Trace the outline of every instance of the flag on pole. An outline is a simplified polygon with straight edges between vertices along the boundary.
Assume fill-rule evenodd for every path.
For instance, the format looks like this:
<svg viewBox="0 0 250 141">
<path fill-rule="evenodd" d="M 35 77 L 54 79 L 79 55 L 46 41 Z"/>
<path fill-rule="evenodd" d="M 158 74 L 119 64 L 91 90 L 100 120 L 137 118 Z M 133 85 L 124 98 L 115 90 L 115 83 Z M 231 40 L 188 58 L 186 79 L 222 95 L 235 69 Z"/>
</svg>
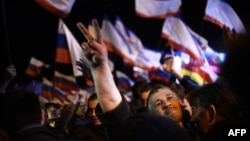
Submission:
<svg viewBox="0 0 250 141">
<path fill-rule="evenodd" d="M 207 4 L 205 10 L 204 20 L 211 22 L 217 25 L 222 28 L 223 28 L 224 25 L 230 28 L 231 29 L 235 29 L 236 32 L 241 34 L 245 34 L 246 32 L 244 25 L 239 17 L 232 7 L 224 0 L 207 0 Z"/>
<path fill-rule="evenodd" d="M 135 11 L 136 15 L 137 15 L 144 18 L 150 18 L 163 19 L 167 17 L 172 16 L 176 14 L 180 11 L 180 7 L 182 3 L 181 0 L 135 0 Z"/>
</svg>

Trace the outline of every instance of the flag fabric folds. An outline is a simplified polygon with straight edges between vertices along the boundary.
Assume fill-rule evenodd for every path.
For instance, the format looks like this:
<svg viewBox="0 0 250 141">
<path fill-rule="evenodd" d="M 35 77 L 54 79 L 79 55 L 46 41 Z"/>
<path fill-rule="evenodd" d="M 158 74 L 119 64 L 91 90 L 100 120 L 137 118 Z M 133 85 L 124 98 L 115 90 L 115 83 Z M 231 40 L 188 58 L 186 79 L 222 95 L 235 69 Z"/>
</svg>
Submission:
<svg viewBox="0 0 250 141">
<path fill-rule="evenodd" d="M 101 29 L 101 33 L 103 37 L 104 41 L 108 48 L 108 51 L 111 52 L 115 53 L 119 56 L 123 58 L 125 64 L 133 65 L 137 54 L 136 53 L 126 41 L 126 40 L 117 29 L 109 19 L 109 18 L 105 16 L 103 20 Z"/>
<path fill-rule="evenodd" d="M 139 16 L 145 18 L 150 18 L 163 19 L 167 17 L 172 16 L 176 14 L 180 11 L 180 7 L 182 3 L 181 0 L 135 0 L 135 13 Z"/>
<path fill-rule="evenodd" d="M 73 72 L 75 77 L 84 75 L 80 72 L 82 71 L 78 70 L 78 66 L 76 65 L 76 61 L 81 60 L 79 59 L 85 60 L 83 56 L 84 56 L 80 45 L 71 32 L 67 26 L 63 21 L 62 19 L 59 20 L 58 31 L 58 38 L 56 52 L 56 62 L 59 63 L 68 64 L 72 64 Z"/>
<path fill-rule="evenodd" d="M 42 81 L 43 84 L 41 96 L 42 98 L 47 100 L 47 102 L 51 102 L 54 101 L 59 104 L 62 105 L 63 105 L 66 100 L 66 96 L 65 92 L 64 92 L 58 88 L 54 87 L 53 83 L 46 78 L 44 77 Z"/>
<path fill-rule="evenodd" d="M 31 57 L 29 64 L 25 72 L 25 74 L 31 77 L 40 77 L 40 76 L 42 72 L 42 68 L 45 67 L 43 68 L 47 68 L 51 65 L 46 64 L 40 60 L 34 57 Z"/>
<path fill-rule="evenodd" d="M 75 2 L 75 0 L 35 0 L 35 2 L 36 2 L 41 6 L 53 14 L 59 17 L 60 18 L 67 18 L 72 9 L 73 6 Z"/>
<path fill-rule="evenodd" d="M 115 27 L 120 34 L 125 40 L 130 47 L 133 53 L 133 56 L 131 57 L 133 62 L 133 65 L 144 69 L 146 70 L 150 70 L 159 68 L 160 66 L 159 61 L 162 53 L 145 48 L 143 44 L 139 37 L 131 30 L 126 26 L 123 23 L 120 17 L 117 16 L 116 19 L 115 23 Z"/>
<path fill-rule="evenodd" d="M 171 77 L 171 74 L 167 72 L 162 69 L 159 69 L 155 70 L 149 71 L 149 77 L 151 81 L 158 81 L 169 82 Z"/>
<path fill-rule="evenodd" d="M 202 84 L 214 82 L 218 78 L 218 74 L 213 70 L 208 61 L 205 55 L 205 53 L 209 48 L 208 42 L 205 38 L 200 35 L 196 33 L 181 20 L 180 18 L 176 17 L 170 17 L 165 19 L 162 30 L 162 37 L 167 40 L 167 44 L 172 48 L 177 50 L 181 55 L 182 64 L 181 67 L 181 74 L 189 76 L 199 84 L 202 85 Z"/>
<path fill-rule="evenodd" d="M 65 91 L 79 91 L 79 87 L 76 82 L 76 80 L 74 76 L 68 75 L 63 74 L 58 71 L 55 71 L 55 73 L 52 81 L 53 81 L 54 86 L 59 88 Z"/>
<path fill-rule="evenodd" d="M 116 75 L 117 81 L 116 83 L 119 90 L 125 97 L 128 101 L 131 101 L 132 99 L 132 95 L 131 91 L 133 84 L 134 86 L 134 81 L 127 75 L 121 71 L 117 70 L 115 71 Z"/>
<path fill-rule="evenodd" d="M 190 31 L 192 31 L 180 18 L 174 17 L 170 17 L 165 19 L 162 29 L 162 38 L 166 39 L 169 46 L 175 49 L 186 53 L 190 55 L 194 60 L 196 64 L 200 65 L 204 64 L 204 58 L 202 54 L 201 53 L 199 42 L 198 43 L 197 38 L 193 38 L 195 37 L 194 34 L 190 34 L 193 33 Z"/>
<path fill-rule="evenodd" d="M 72 61 L 71 60 L 70 53 L 68 47 L 67 40 L 65 34 L 63 32 L 62 30 L 62 32 L 58 32 L 57 39 L 56 51 L 55 62 L 58 63 L 67 64 L 71 64 Z M 59 27 L 60 29 L 60 26 Z"/>
<path fill-rule="evenodd" d="M 217 25 L 222 28 L 223 28 L 224 25 L 230 27 L 231 29 L 235 29 L 236 32 L 241 34 L 245 34 L 246 32 L 245 28 L 241 20 L 238 16 L 237 14 L 231 6 L 224 0 L 207 0 L 207 4 L 205 10 L 204 20 L 211 22 Z"/>
</svg>

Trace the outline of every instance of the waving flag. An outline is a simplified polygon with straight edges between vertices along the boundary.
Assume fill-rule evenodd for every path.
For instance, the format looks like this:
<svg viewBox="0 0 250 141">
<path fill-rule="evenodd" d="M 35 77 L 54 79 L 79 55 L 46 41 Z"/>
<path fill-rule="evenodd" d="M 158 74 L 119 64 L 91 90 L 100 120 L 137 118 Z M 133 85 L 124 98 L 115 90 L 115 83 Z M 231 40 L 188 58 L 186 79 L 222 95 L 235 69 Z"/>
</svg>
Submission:
<svg viewBox="0 0 250 141">
<path fill-rule="evenodd" d="M 42 68 L 48 68 L 49 66 L 50 65 L 46 64 L 40 60 L 34 57 L 33 56 L 30 60 L 30 62 L 25 72 L 26 75 L 33 77 L 38 77 L 40 76 L 42 72 Z"/>
<path fill-rule="evenodd" d="M 128 101 L 131 101 L 132 99 L 132 95 L 131 91 L 133 84 L 134 86 L 134 81 L 128 76 L 124 73 L 118 70 L 116 70 L 115 73 L 116 73 L 117 81 L 117 85 L 119 90 L 125 97 Z"/>
<path fill-rule="evenodd" d="M 204 64 L 204 60 L 205 61 L 203 56 L 201 53 L 200 46 L 195 37 L 194 34 L 190 34 L 192 33 L 190 28 L 179 18 L 175 17 L 170 17 L 165 19 L 162 29 L 162 37 L 168 41 L 168 45 L 173 48 L 177 50 L 182 51 L 188 54 L 194 59 L 195 63 L 200 65 Z"/>
<path fill-rule="evenodd" d="M 170 16 L 174 15 L 179 12 L 181 4 L 181 0 L 135 0 L 135 11 L 138 16 L 145 18 L 150 18 L 163 19 Z"/>
<path fill-rule="evenodd" d="M 36 2 L 41 6 L 53 14 L 59 17 L 60 18 L 67 18 L 69 13 L 70 13 L 73 6 L 75 2 L 75 0 L 35 0 L 35 2 Z"/>
<path fill-rule="evenodd" d="M 167 39 L 168 41 L 169 46 L 181 52 L 182 59 L 182 67 L 181 72 L 183 75 L 187 75 L 189 76 L 194 80 L 201 85 L 206 83 L 210 83 L 215 81 L 218 77 L 218 74 L 213 70 L 208 61 L 205 55 L 205 51 L 207 51 L 209 47 L 208 45 L 208 41 L 204 38 L 198 34 L 193 31 L 178 18 L 174 17 L 170 17 L 165 20 L 165 22 L 163 27 L 162 34 L 163 38 Z"/>
<path fill-rule="evenodd" d="M 149 77 L 151 81 L 158 81 L 169 82 L 170 80 L 171 74 L 167 72 L 160 68 L 156 70 L 149 71 Z"/>
<path fill-rule="evenodd" d="M 121 34 L 115 27 L 108 18 L 109 17 L 104 17 L 102 24 L 101 31 L 102 36 L 103 34 L 103 39 L 108 48 L 109 53 L 110 52 L 113 52 L 117 54 L 118 55 L 123 58 L 125 64 L 133 65 L 137 54 L 136 53 L 126 41 L 126 40 Z"/>
<path fill-rule="evenodd" d="M 59 63 L 68 64 L 72 64 L 74 76 L 76 77 L 78 76 L 82 76 L 83 74 L 79 69 L 78 71 L 78 66 L 76 65 L 76 61 L 81 60 L 79 59 L 85 60 L 83 56 L 84 56 L 80 45 L 71 32 L 68 28 L 66 24 L 64 23 L 62 19 L 59 20 L 58 31 L 58 36 L 56 54 L 56 62 Z"/>
<path fill-rule="evenodd" d="M 63 74 L 58 71 L 55 71 L 55 73 L 52 81 L 53 81 L 54 86 L 59 88 L 64 91 L 79 91 L 79 87 L 76 82 L 76 80 L 74 76 L 68 75 Z"/>
<path fill-rule="evenodd" d="M 160 63 L 159 62 L 161 55 L 161 53 L 145 48 L 139 37 L 131 30 L 126 26 L 123 23 L 120 17 L 116 17 L 115 26 L 118 31 L 120 34 L 122 36 L 133 51 L 134 53 L 134 57 L 131 58 L 133 58 L 134 66 L 135 66 L 148 70 L 156 69 L 160 67 Z"/>
<path fill-rule="evenodd" d="M 54 87 L 52 82 L 45 78 L 44 77 L 42 82 L 43 84 L 41 98 L 46 99 L 48 102 L 57 101 L 55 102 L 61 105 L 65 102 L 66 98 L 66 96 L 65 92 L 64 92 L 58 88 Z"/>
<path fill-rule="evenodd" d="M 121 35 L 122 36 L 124 37 L 129 45 L 133 47 L 130 47 L 134 50 L 136 50 L 138 54 L 139 54 L 143 52 L 143 44 L 139 37 L 130 29 L 125 25 L 123 23 L 121 18 L 117 16 L 115 22 L 115 26 L 118 31 Z"/>
<path fill-rule="evenodd" d="M 193 66 L 189 64 L 182 63 L 182 67 L 181 72 L 183 75 L 187 75 L 188 76 L 195 81 L 200 85 L 206 84 L 207 83 L 211 83 L 217 80 L 218 76 L 218 74 L 217 74 L 212 70 L 210 66 L 206 65 L 200 66 Z"/>
<path fill-rule="evenodd" d="M 144 48 L 143 51 L 143 53 L 139 54 L 138 57 L 137 56 L 135 63 L 136 61 L 136 66 L 140 67 L 141 68 L 149 71 L 152 70 L 156 70 L 160 68 L 161 67 L 160 63 L 161 53 L 157 51 L 146 48 Z"/>
<path fill-rule="evenodd" d="M 232 29 L 235 29 L 236 32 L 241 34 L 245 34 L 246 32 L 245 28 L 242 22 L 235 11 L 233 9 L 230 5 L 223 0 L 207 0 L 207 3 L 205 11 L 204 20 L 206 20 L 215 24 L 222 28 L 223 28 L 224 24 Z"/>
<path fill-rule="evenodd" d="M 217 73 L 214 69 L 208 62 L 205 57 L 205 61 L 206 60 L 203 65 L 199 65 L 193 64 L 193 58 L 190 58 L 190 56 L 184 52 L 178 51 L 177 51 L 174 53 L 176 58 L 178 55 L 180 59 L 180 70 L 178 67 L 178 69 L 181 74 L 189 76 L 189 77 L 200 85 L 202 85 L 206 83 L 210 83 L 216 81 L 218 78 L 219 77 Z M 175 58 L 174 61 L 176 61 Z M 175 62 L 174 63 L 175 65 Z"/>
<path fill-rule="evenodd" d="M 149 74 L 148 75 L 149 71 L 143 69 L 135 66 L 134 68 L 133 66 L 133 77 L 135 80 L 136 81 L 144 81 L 149 82 L 150 81 Z"/>
</svg>

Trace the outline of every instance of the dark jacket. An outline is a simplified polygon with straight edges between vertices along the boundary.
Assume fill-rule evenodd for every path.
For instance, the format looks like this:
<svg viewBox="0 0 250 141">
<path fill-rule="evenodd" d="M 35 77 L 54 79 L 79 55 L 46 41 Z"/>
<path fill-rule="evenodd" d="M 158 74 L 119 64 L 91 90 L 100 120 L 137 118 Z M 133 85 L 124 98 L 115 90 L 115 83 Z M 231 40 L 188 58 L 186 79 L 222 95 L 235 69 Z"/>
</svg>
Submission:
<svg viewBox="0 0 250 141">
<path fill-rule="evenodd" d="M 21 130 L 14 135 L 10 137 L 10 141 L 85 141 L 85 139 L 77 139 L 79 140 L 67 139 L 61 138 L 59 137 L 50 130 L 44 126 L 40 125 L 34 125 L 30 126 Z"/>
</svg>

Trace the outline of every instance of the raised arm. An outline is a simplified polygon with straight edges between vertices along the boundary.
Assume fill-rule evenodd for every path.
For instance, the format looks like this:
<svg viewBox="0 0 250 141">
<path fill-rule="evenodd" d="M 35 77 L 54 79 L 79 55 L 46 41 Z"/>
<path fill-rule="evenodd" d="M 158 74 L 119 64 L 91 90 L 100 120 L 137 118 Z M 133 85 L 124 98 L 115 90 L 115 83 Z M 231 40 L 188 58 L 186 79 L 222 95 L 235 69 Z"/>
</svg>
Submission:
<svg viewBox="0 0 250 141">
<path fill-rule="evenodd" d="M 87 42 L 83 42 L 82 44 L 82 48 L 84 55 L 85 58 L 90 66 L 90 68 L 93 79 L 95 86 L 96 92 L 98 96 L 99 103 L 103 111 L 103 112 L 107 112 L 113 110 L 121 103 L 122 99 L 122 97 L 114 81 L 110 66 L 109 65 L 108 54 L 107 47 L 106 47 L 101 35 L 99 25 L 96 19 L 92 19 L 92 23 L 94 27 L 95 33 L 94 37 L 93 37 L 84 25 L 80 22 L 77 23 L 77 25 L 80 30 L 83 34 L 87 40 Z"/>
</svg>

